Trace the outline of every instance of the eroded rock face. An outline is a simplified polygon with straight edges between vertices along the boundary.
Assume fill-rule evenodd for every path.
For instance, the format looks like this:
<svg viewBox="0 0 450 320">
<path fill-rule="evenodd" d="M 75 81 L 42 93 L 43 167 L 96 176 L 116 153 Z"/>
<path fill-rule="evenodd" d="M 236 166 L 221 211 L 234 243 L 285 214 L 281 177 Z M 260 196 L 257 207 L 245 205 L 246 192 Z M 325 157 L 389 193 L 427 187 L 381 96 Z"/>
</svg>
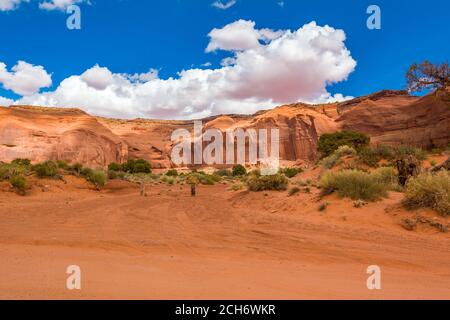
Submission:
<svg viewBox="0 0 450 320">
<path fill-rule="evenodd" d="M 421 98 L 404 95 L 395 95 L 389 94 L 385 96 L 379 96 L 375 99 L 371 98 L 365 99 L 353 106 L 347 109 L 337 120 L 344 129 L 362 132 L 366 133 L 370 135 L 374 144 L 403 144 L 416 146 L 424 148 L 429 148 L 447 146 L 450 140 L 450 102 L 442 91 L 441 93 L 432 94 Z"/>
<path fill-rule="evenodd" d="M 128 145 L 122 140 L 102 125 L 94 118 L 79 110 L 69 109 L 60 109 L 16 107 L 0 108 L 0 160 L 8 162 L 18 158 L 27 158 L 35 162 L 40 162 L 48 160 L 64 160 L 70 163 L 78 162 L 91 167 L 103 167 L 112 162 L 122 162 L 128 158 Z"/>
<path fill-rule="evenodd" d="M 450 141 L 450 101 L 444 93 L 433 94 L 422 98 L 409 96 L 405 92 L 391 91 L 384 91 L 342 103 L 317 106 L 298 104 L 283 106 L 267 111 L 262 111 L 252 116 L 232 115 L 211 117 L 202 121 L 204 129 L 216 128 L 224 133 L 228 130 L 245 129 L 279 129 L 280 137 L 280 157 L 282 161 L 297 162 L 311 162 L 318 159 L 317 146 L 319 137 L 325 133 L 335 132 L 344 129 L 362 132 L 369 134 L 374 144 L 405 144 L 423 147 L 436 147 L 447 146 Z M 61 109 L 26 107 L 0 108 L 0 161 L 10 161 L 16 158 L 27 158 L 35 162 L 50 160 L 64 160 L 70 163 L 78 162 L 91 167 L 104 167 L 113 162 L 123 162 L 128 159 L 142 158 L 148 160 L 156 170 L 175 166 L 171 160 L 171 153 L 175 143 L 171 141 L 171 134 L 178 129 L 183 129 L 193 132 L 194 121 L 169 121 L 140 119 L 127 121 L 93 117 L 77 109 Z"/>
</svg>

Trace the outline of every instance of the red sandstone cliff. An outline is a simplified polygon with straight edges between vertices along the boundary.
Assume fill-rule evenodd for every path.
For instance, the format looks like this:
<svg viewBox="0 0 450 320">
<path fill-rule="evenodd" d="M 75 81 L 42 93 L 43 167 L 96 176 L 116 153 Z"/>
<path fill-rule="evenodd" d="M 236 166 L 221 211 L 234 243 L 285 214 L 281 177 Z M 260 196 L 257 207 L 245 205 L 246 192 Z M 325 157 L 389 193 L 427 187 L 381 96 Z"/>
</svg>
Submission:
<svg viewBox="0 0 450 320">
<path fill-rule="evenodd" d="M 284 106 L 250 116 L 233 115 L 212 117 L 202 121 L 205 128 L 216 128 L 223 131 L 236 128 L 280 129 L 280 155 L 282 160 L 293 161 L 311 161 L 317 159 L 317 139 L 324 133 L 346 129 L 364 132 L 370 135 L 374 143 L 398 144 L 403 143 L 425 147 L 437 147 L 447 145 L 450 141 L 450 99 L 443 93 L 433 94 L 421 98 L 409 96 L 405 92 L 393 91 L 384 91 L 342 103 L 314 106 L 299 104 Z M 36 162 L 51 159 L 61 159 L 72 163 L 77 162 L 94 167 L 102 167 L 112 162 L 122 162 L 130 158 L 143 158 L 149 160 L 154 168 L 167 168 L 171 166 L 170 156 L 173 145 L 171 135 L 174 130 L 182 128 L 192 131 L 193 121 L 165 121 L 140 119 L 128 121 L 93 117 L 77 109 L 59 109 L 32 107 L 0 107 L 0 161 L 10 161 L 16 158 L 28 158 Z"/>
</svg>

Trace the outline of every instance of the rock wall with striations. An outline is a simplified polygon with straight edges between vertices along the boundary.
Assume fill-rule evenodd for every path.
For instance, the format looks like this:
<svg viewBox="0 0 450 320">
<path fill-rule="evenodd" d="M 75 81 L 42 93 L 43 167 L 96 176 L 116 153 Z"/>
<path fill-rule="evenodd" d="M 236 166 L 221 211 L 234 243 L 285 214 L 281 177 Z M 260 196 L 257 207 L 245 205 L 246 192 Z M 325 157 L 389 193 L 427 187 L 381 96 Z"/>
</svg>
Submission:
<svg viewBox="0 0 450 320">
<path fill-rule="evenodd" d="M 363 132 L 370 135 L 374 144 L 406 144 L 429 148 L 447 146 L 450 141 L 450 96 L 448 91 L 436 93 L 423 97 L 413 97 L 401 91 L 385 91 L 341 103 L 313 106 L 302 104 L 287 105 L 252 115 L 231 115 L 210 117 L 202 121 L 204 129 L 215 128 L 221 130 L 224 134 L 227 130 L 244 129 L 280 129 L 280 154 L 281 160 L 292 162 L 311 162 L 318 159 L 317 146 L 319 137 L 325 133 L 335 132 L 343 129 Z M 129 159 L 142 158 L 150 161 L 153 167 L 159 169 L 169 168 L 173 166 L 170 157 L 174 144 L 171 140 L 172 132 L 177 129 L 184 129 L 193 132 L 194 121 L 172 121 L 137 119 L 133 120 L 119 120 L 93 117 L 77 109 L 63 109 L 36 107 L 0 107 L 0 161 L 10 161 L 16 158 L 28 158 L 34 162 L 49 160 L 63 160 L 73 163 L 78 162 L 91 167 L 104 167 L 113 162 L 123 162 Z"/>
</svg>

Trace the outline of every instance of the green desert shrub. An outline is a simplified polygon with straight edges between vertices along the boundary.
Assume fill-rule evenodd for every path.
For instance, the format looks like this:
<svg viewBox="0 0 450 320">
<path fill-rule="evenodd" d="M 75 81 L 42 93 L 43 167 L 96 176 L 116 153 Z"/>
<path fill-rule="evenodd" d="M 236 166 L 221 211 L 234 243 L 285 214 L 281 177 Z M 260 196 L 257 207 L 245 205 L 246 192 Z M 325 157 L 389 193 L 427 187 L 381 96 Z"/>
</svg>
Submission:
<svg viewBox="0 0 450 320">
<path fill-rule="evenodd" d="M 89 168 L 86 167 L 81 170 L 81 175 L 88 179 L 89 179 L 90 175 L 91 177 L 93 173 L 93 170 L 90 168 Z"/>
<path fill-rule="evenodd" d="M 412 156 L 419 160 L 419 161 L 423 161 L 427 159 L 427 153 L 422 149 L 411 146 L 399 146 L 395 148 L 394 148 L 396 156 L 397 157 Z"/>
<path fill-rule="evenodd" d="M 372 172 L 371 175 L 379 182 L 385 185 L 388 189 L 388 190 L 395 191 L 401 191 L 401 188 L 398 182 L 399 182 L 398 177 L 398 173 L 396 169 L 392 167 L 381 167 Z"/>
<path fill-rule="evenodd" d="M 202 185 L 214 185 L 217 181 L 210 175 L 203 174 L 199 174 L 198 176 L 199 180 Z"/>
<path fill-rule="evenodd" d="M 236 183 L 232 185 L 229 189 L 229 190 L 234 191 L 240 191 L 244 188 L 244 184 L 242 183 Z"/>
<path fill-rule="evenodd" d="M 83 169 L 83 167 L 80 163 L 76 163 L 70 167 L 69 170 L 70 171 L 77 175 L 80 175 Z"/>
<path fill-rule="evenodd" d="M 270 190 L 278 191 L 282 191 L 287 190 L 288 185 L 289 181 L 285 176 L 280 174 L 268 176 L 258 176 L 254 175 L 250 176 L 247 180 L 247 184 L 250 190 L 256 192 Z"/>
<path fill-rule="evenodd" d="M 162 176 L 160 180 L 161 182 L 166 183 L 170 185 L 174 185 L 176 181 L 175 177 L 166 175 Z"/>
<path fill-rule="evenodd" d="M 179 175 L 177 170 L 175 169 L 171 169 L 170 171 L 169 169 L 166 173 L 166 176 L 173 177 L 177 177 Z"/>
<path fill-rule="evenodd" d="M 353 200 L 357 200 L 374 201 L 386 196 L 387 194 L 387 187 L 374 176 L 368 173 L 356 170 L 345 170 L 337 173 L 331 173 L 329 172 L 323 175 L 320 182 L 321 189 L 323 190 L 323 194 L 329 194 L 336 192 L 342 197 L 350 198 Z"/>
<path fill-rule="evenodd" d="M 327 134 L 322 135 L 319 140 L 318 150 L 321 152 L 323 157 L 327 157 L 331 155 L 336 151 L 342 146 L 347 146 L 351 147 L 356 150 L 360 150 L 360 149 L 369 145 L 370 143 L 370 137 L 365 134 L 357 132 L 349 131 L 343 131 L 335 133 Z"/>
<path fill-rule="evenodd" d="M 23 159 L 19 158 L 14 160 L 10 163 L 13 165 L 15 165 L 29 167 L 31 166 L 31 161 L 28 159 Z"/>
<path fill-rule="evenodd" d="M 364 147 L 366 148 L 361 149 L 358 154 L 359 158 L 359 161 L 367 166 L 375 168 L 379 166 L 379 162 L 384 158 L 378 154 L 375 150 L 369 147 Z"/>
<path fill-rule="evenodd" d="M 346 145 L 342 146 L 340 146 L 334 153 L 327 157 L 321 160 L 321 165 L 327 169 L 331 169 L 335 166 L 340 162 L 342 157 L 347 156 L 355 156 L 357 155 L 357 151 L 353 148 Z"/>
<path fill-rule="evenodd" d="M 233 172 L 231 170 L 227 169 L 220 169 L 216 171 L 215 174 L 222 177 L 229 177 L 233 176 Z"/>
<path fill-rule="evenodd" d="M 58 175 L 58 167 L 56 163 L 52 161 L 49 161 L 35 165 L 32 169 L 36 174 L 38 178 L 56 178 Z"/>
<path fill-rule="evenodd" d="M 113 162 L 108 165 L 108 171 L 118 172 L 122 171 L 122 166 L 120 164 Z"/>
<path fill-rule="evenodd" d="M 320 165 L 321 165 L 326 169 L 331 169 L 337 165 L 340 161 L 342 159 L 335 154 L 333 154 L 329 156 L 324 158 L 320 161 Z"/>
<path fill-rule="evenodd" d="M 151 173 L 151 166 L 149 162 L 143 159 L 138 159 L 136 160 L 129 160 L 125 163 L 122 165 L 122 169 L 124 172 L 131 173 Z"/>
<path fill-rule="evenodd" d="M 31 167 L 22 165 L 12 163 L 10 164 L 4 163 L 0 163 L 0 181 L 3 180 L 8 180 L 17 175 L 23 175 L 28 173 Z"/>
<path fill-rule="evenodd" d="M 119 178 L 119 175 L 117 171 L 112 170 L 108 170 L 108 179 L 113 180 L 115 180 Z"/>
<path fill-rule="evenodd" d="M 445 216 L 450 216 L 450 172 L 443 170 L 434 174 L 428 173 L 424 173 L 416 177 L 409 180 L 406 189 L 406 202 L 409 206 L 418 207 L 428 207 L 434 209 Z"/>
<path fill-rule="evenodd" d="M 298 180 L 300 181 L 296 181 L 295 184 L 296 185 L 300 187 L 306 187 L 311 185 L 312 183 L 312 181 L 310 180 Z"/>
<path fill-rule="evenodd" d="M 358 154 L 359 158 L 362 163 L 371 167 L 378 167 L 380 160 L 394 161 L 396 159 L 403 158 L 406 156 L 412 156 L 421 161 L 425 160 L 427 157 L 426 152 L 422 149 L 410 146 L 400 146 L 392 147 L 384 145 L 373 147 L 366 147 L 359 150 Z"/>
<path fill-rule="evenodd" d="M 357 151 L 352 147 L 345 145 L 344 146 L 340 146 L 335 152 L 336 155 L 340 157 L 349 156 L 355 156 L 357 155 Z"/>
<path fill-rule="evenodd" d="M 299 174 L 303 172 L 304 171 L 300 168 L 282 168 L 284 169 L 280 169 L 280 174 L 284 174 L 285 176 L 289 178 L 293 178 Z"/>
<path fill-rule="evenodd" d="M 28 187 L 27 181 L 24 176 L 20 175 L 16 175 L 10 178 L 10 182 L 13 188 L 20 194 L 24 195 L 26 191 L 27 185 Z"/>
<path fill-rule="evenodd" d="M 247 169 L 242 165 L 235 165 L 232 170 L 233 176 L 243 176 L 247 174 Z"/>
<path fill-rule="evenodd" d="M 62 160 L 58 160 L 57 159 L 56 164 L 59 169 L 67 170 L 69 169 L 69 165 L 67 164 L 68 163 Z"/>
<path fill-rule="evenodd" d="M 256 169 L 251 171 L 247 174 L 250 176 L 259 176 L 257 177 L 261 176 L 261 171 L 260 169 Z"/>
<path fill-rule="evenodd" d="M 94 184 L 97 189 L 100 189 L 106 185 L 107 181 L 107 176 L 105 172 L 101 170 L 91 170 L 89 175 L 87 176 L 86 177 L 87 180 L 93 184 Z"/>
</svg>

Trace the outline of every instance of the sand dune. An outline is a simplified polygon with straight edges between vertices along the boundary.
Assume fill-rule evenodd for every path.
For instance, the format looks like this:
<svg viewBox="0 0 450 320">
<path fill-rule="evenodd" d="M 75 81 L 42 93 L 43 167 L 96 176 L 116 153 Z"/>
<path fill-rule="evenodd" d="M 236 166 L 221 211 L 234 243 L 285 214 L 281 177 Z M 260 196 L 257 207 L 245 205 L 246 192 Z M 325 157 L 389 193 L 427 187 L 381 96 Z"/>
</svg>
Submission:
<svg viewBox="0 0 450 320">
<path fill-rule="evenodd" d="M 283 192 L 256 193 L 227 191 L 225 185 L 200 187 L 198 197 L 191 198 L 188 186 L 153 185 L 148 191 L 148 197 L 140 197 L 138 187 L 127 182 L 113 181 L 101 192 L 94 191 L 85 181 L 68 176 L 69 184 L 47 180 L 37 182 L 29 196 L 22 198 L 12 193 L 0 192 L 0 275 L 0 298 L 13 299 L 85 299 L 316 299 L 378 299 L 391 298 L 450 299 L 450 274 L 449 270 L 450 236 L 430 227 L 424 227 L 414 232 L 405 231 L 399 224 L 401 218 L 418 214 L 407 212 L 399 205 L 403 195 L 394 193 L 386 200 L 359 209 L 353 208 L 352 201 L 329 197 L 329 210 L 319 213 L 316 194 L 302 194 L 292 197 Z M 82 291 L 66 290 L 66 268 L 70 265 L 80 265 L 82 272 Z M 379 265 L 382 269 L 382 291 L 369 291 L 366 286 L 368 265 Z M 446 222 L 431 211 L 421 210 L 419 214 Z"/>
</svg>

